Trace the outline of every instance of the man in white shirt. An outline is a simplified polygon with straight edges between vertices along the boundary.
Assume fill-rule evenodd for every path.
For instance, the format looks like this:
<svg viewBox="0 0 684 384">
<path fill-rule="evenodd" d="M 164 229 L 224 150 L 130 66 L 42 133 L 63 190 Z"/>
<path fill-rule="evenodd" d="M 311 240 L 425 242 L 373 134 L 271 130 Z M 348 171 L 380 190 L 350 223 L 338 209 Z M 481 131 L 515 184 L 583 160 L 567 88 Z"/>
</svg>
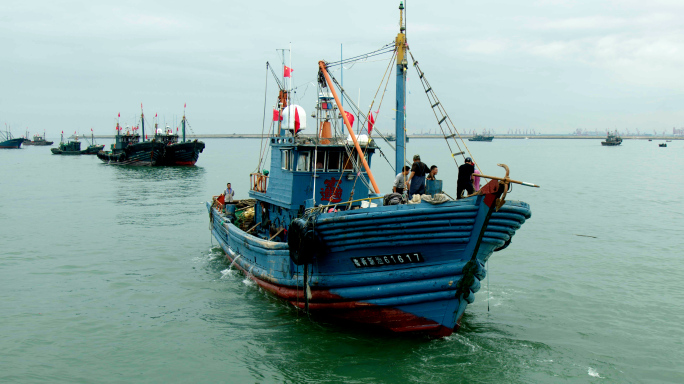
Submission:
<svg viewBox="0 0 684 384">
<path fill-rule="evenodd" d="M 231 183 L 227 183 L 227 187 L 225 191 L 224 192 L 224 202 L 227 203 L 233 202 L 234 198 L 234 190 L 232 190 L 231 185 Z"/>
<path fill-rule="evenodd" d="M 408 174 L 410 169 L 408 166 L 404 166 L 401 173 L 398 174 L 395 179 L 393 186 L 393 192 L 395 193 L 402 194 L 404 190 L 406 187 L 406 182 Z"/>
</svg>

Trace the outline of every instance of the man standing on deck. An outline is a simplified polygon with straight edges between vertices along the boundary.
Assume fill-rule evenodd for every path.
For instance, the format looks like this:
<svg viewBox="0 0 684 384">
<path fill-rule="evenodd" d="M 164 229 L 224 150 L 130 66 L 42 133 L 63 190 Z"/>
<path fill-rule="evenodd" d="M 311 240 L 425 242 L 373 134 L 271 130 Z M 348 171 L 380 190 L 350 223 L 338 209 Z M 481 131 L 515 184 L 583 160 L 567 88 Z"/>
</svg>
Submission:
<svg viewBox="0 0 684 384">
<path fill-rule="evenodd" d="M 227 183 L 227 187 L 225 191 L 224 192 L 224 200 L 225 204 L 232 202 L 233 202 L 234 198 L 234 190 L 232 190 L 231 183 Z"/>
<path fill-rule="evenodd" d="M 472 182 L 472 176 L 475 170 L 474 165 L 471 158 L 467 157 L 465 160 L 465 164 L 459 166 L 458 178 L 457 183 L 457 199 L 461 199 L 464 197 L 462 195 L 464 191 L 467 191 L 469 195 L 474 193 L 474 188 Z"/>
<path fill-rule="evenodd" d="M 408 198 L 411 200 L 414 194 L 425 194 L 425 176 L 430 170 L 426 164 L 421 161 L 420 155 L 414 155 L 413 160 L 413 164 L 411 168 L 411 173 L 408 178 L 407 183 L 409 186 L 409 194 Z"/>
</svg>

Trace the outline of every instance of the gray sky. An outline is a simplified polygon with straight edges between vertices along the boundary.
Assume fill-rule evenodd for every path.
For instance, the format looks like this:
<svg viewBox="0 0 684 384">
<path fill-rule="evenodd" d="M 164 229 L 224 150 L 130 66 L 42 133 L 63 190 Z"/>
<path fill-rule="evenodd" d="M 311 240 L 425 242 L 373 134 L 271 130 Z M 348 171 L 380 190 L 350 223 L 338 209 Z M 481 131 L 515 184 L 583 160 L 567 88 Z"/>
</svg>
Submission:
<svg viewBox="0 0 684 384">
<path fill-rule="evenodd" d="M 134 124 L 143 102 L 148 123 L 156 113 L 171 126 L 177 123 L 187 102 L 187 116 L 195 133 L 261 132 L 267 60 L 281 72 L 277 49 L 292 46 L 293 83 L 297 86 L 296 101 L 310 113 L 313 109 L 317 60 L 339 61 L 341 43 L 346 57 L 366 53 L 394 40 L 398 27 L 398 0 L 329 2 L 319 1 L 149 1 L 145 2 L 21 1 L 0 1 L 0 124 L 11 124 L 14 135 L 47 130 L 47 137 L 56 137 L 61 130 L 113 134 L 117 113 L 121 113 L 122 124 Z M 407 32 L 410 47 L 460 131 L 490 129 L 502 134 L 514 129 L 531 129 L 545 133 L 568 133 L 577 129 L 599 130 L 614 129 L 660 133 L 684 126 L 684 2 L 671 0 L 577 1 L 552 0 L 526 1 L 408 1 Z M 345 89 L 366 107 L 374 96 L 388 61 L 360 63 L 344 70 Z M 409 70 L 408 123 L 410 133 L 438 128 L 412 66 Z M 377 124 L 385 131 L 392 130 L 394 88 L 392 80 Z M 275 102 L 276 88 L 269 74 L 268 111 Z"/>
</svg>

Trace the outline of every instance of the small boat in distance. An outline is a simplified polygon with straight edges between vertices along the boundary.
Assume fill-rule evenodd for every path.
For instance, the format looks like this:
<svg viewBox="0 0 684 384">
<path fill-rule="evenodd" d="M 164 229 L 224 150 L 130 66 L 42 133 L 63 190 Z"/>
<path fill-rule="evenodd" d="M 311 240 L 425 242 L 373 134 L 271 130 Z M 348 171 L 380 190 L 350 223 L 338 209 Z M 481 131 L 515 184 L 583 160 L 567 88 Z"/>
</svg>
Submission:
<svg viewBox="0 0 684 384">
<path fill-rule="evenodd" d="M 661 143 L 660 142 L 659 147 L 667 147 L 667 144 L 665 143 Z"/>
<path fill-rule="evenodd" d="M 141 103 L 141 117 L 142 136 L 137 133 L 137 127 L 132 127 L 133 133 L 127 127 L 125 135 L 122 133 L 122 129 L 117 118 L 115 144 L 111 144 L 111 151 L 106 151 L 102 150 L 97 153 L 98 158 L 107 164 L 116 165 L 151 166 L 156 166 L 165 153 L 165 144 L 156 140 L 146 140 L 145 135 L 145 121 Z M 120 112 L 118 116 L 120 119 Z"/>
<path fill-rule="evenodd" d="M 621 137 L 619 135 L 617 131 L 616 130 L 614 134 L 613 134 L 609 132 L 607 135 L 607 139 L 606 140 L 601 142 L 602 146 L 616 146 L 621 145 L 622 141 L 623 141 Z"/>
<path fill-rule="evenodd" d="M 494 137 L 490 132 L 485 131 L 484 130 L 482 134 L 475 134 L 470 138 L 467 140 L 472 141 L 489 142 L 493 141 Z"/>
<path fill-rule="evenodd" d="M 14 138 L 11 133 L 9 129 L 6 124 L 6 132 L 0 132 L 0 148 L 5 149 L 19 149 L 24 141 L 24 138 Z"/>
<path fill-rule="evenodd" d="M 24 141 L 24 145 L 37 146 L 49 146 L 53 144 L 55 142 L 51 141 L 47 141 L 45 138 L 45 131 L 42 136 L 36 133 L 33 137 L 33 141 L 28 139 L 29 135 L 27 130 L 27 132 L 26 137 Z"/>
<path fill-rule="evenodd" d="M 59 146 L 56 148 L 51 148 L 51 153 L 58 155 L 82 155 L 81 147 L 81 143 L 79 140 L 77 135 L 72 136 L 74 140 L 68 137 L 67 142 L 64 142 L 64 134 L 62 130 Z"/>
<path fill-rule="evenodd" d="M 82 151 L 82 154 L 91 155 L 95 155 L 99 152 L 103 150 L 104 150 L 105 145 L 99 145 L 95 143 L 93 130 L 91 127 L 91 139 L 89 145 L 86 149 Z"/>
<path fill-rule="evenodd" d="M 166 147 L 163 155 L 157 165 L 164 166 L 187 166 L 195 165 L 198 159 L 199 154 L 203 152 L 205 145 L 202 141 L 194 140 L 186 140 L 186 130 L 187 120 L 185 116 L 185 105 L 184 112 L 181 124 L 182 141 L 179 141 L 179 137 L 178 133 L 174 133 L 172 129 L 167 125 L 163 131 L 155 121 L 155 140 L 163 143 Z"/>
</svg>

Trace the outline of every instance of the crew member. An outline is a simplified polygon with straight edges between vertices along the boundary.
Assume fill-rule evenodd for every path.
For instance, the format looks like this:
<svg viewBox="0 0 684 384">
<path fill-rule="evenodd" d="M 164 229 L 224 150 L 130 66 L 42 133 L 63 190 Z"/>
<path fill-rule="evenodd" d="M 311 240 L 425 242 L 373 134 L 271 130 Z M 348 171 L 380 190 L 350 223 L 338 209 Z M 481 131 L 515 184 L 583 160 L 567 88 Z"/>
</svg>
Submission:
<svg viewBox="0 0 684 384">
<path fill-rule="evenodd" d="M 227 204 L 234 201 L 234 190 L 232 190 L 231 183 L 227 183 L 227 187 L 225 191 L 224 192 L 224 200 L 225 204 Z"/>
<path fill-rule="evenodd" d="M 438 172 L 438 168 L 435 164 L 430 167 L 430 171 L 426 178 L 426 180 L 436 180 L 436 176 Z"/>
<path fill-rule="evenodd" d="M 403 194 L 401 193 L 403 193 L 405 188 L 406 188 L 406 182 L 410 169 L 408 166 L 404 166 L 401 173 L 397 174 L 393 186 L 393 193 Z"/>
<path fill-rule="evenodd" d="M 474 165 L 471 158 L 467 157 L 465 160 L 465 164 L 461 165 L 459 168 L 457 183 L 457 199 L 461 199 L 464 191 L 467 191 L 469 195 L 475 192 L 472 183 L 472 176 L 475 170 Z"/>
<path fill-rule="evenodd" d="M 409 190 L 409 194 L 408 198 L 411 199 L 414 194 L 425 194 L 425 176 L 430 170 L 426 164 L 421 161 L 420 155 L 416 154 L 413 158 L 413 164 L 411 168 L 411 172 L 408 178 Z"/>
</svg>

